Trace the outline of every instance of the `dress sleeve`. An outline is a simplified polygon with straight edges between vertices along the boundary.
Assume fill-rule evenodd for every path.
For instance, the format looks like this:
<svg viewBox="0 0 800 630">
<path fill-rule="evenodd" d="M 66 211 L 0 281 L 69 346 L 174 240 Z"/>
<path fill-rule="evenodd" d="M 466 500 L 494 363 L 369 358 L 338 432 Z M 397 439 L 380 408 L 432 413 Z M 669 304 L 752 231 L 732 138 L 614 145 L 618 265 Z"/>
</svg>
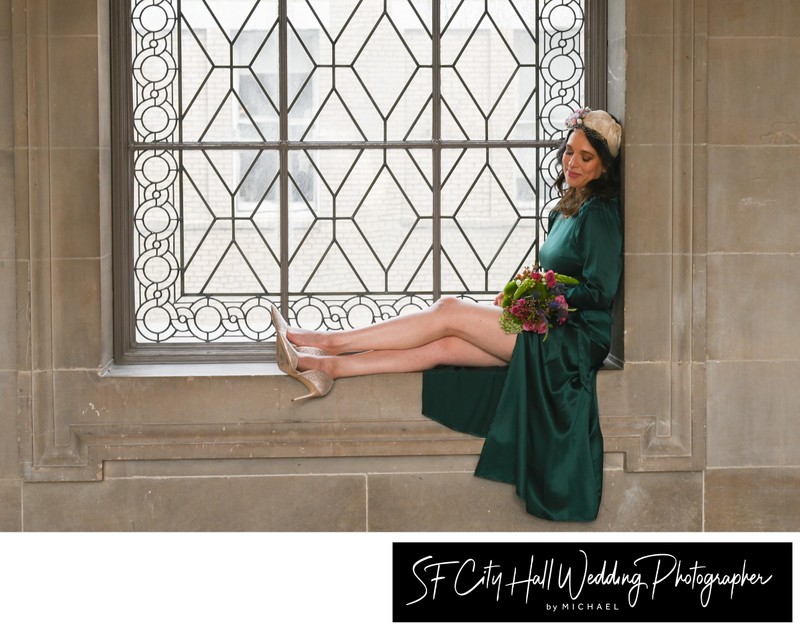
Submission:
<svg viewBox="0 0 800 630">
<path fill-rule="evenodd" d="M 567 290 L 565 296 L 569 305 L 584 310 L 609 308 L 617 291 L 618 285 L 622 270 L 622 231 L 619 213 L 616 204 L 594 198 L 584 209 L 582 220 L 576 231 L 576 246 L 584 261 L 581 284 Z"/>
</svg>

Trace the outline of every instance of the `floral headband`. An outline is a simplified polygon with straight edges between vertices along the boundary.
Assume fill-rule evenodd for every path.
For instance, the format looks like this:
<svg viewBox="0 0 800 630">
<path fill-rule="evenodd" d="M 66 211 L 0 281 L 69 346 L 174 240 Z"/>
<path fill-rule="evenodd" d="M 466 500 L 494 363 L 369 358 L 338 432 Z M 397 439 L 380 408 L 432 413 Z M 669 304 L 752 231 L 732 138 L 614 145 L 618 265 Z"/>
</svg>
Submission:
<svg viewBox="0 0 800 630">
<path fill-rule="evenodd" d="M 565 122 L 567 129 L 579 129 L 601 140 L 607 147 L 612 157 L 616 157 L 619 152 L 622 132 L 621 127 L 607 112 L 600 110 L 593 111 L 589 108 L 581 108 L 570 115 Z"/>
</svg>

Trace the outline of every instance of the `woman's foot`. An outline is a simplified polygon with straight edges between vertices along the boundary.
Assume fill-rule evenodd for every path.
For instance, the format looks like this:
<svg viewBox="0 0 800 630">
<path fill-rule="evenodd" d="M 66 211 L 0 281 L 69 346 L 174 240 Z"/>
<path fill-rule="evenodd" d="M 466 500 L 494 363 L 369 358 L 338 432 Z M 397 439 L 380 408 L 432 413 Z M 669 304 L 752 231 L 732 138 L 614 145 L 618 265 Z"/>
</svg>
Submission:
<svg viewBox="0 0 800 630">
<path fill-rule="evenodd" d="M 298 351 L 288 340 L 285 333 L 285 321 L 277 319 L 273 313 L 276 330 L 276 359 L 279 369 L 286 374 L 294 378 L 305 385 L 308 391 L 306 395 L 294 398 L 293 401 L 324 396 L 328 394 L 333 385 L 333 379 L 327 374 L 319 370 L 307 370 L 302 372 L 298 371 L 298 362 L 299 358 Z M 317 352 L 306 352 L 302 349 L 303 354 L 313 354 L 320 356 Z M 318 351 L 315 347 L 309 350 Z"/>
<path fill-rule="evenodd" d="M 319 356 L 326 356 L 328 353 L 320 348 L 312 346 L 297 346 L 288 340 L 288 332 L 289 326 L 275 306 L 272 304 L 270 309 L 273 325 L 276 331 L 276 337 L 282 335 L 283 335 L 287 342 L 297 349 L 297 351 L 303 354 L 309 354 Z"/>
</svg>

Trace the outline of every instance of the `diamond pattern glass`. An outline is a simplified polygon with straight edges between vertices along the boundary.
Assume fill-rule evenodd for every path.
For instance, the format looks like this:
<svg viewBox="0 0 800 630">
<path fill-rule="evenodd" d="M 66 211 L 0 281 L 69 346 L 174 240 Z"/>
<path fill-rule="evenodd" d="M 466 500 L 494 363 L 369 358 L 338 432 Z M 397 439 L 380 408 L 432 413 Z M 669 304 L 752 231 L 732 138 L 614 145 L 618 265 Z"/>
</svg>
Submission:
<svg viewBox="0 0 800 630">
<path fill-rule="evenodd" d="M 427 305 L 444 293 L 488 301 L 519 268 L 534 261 L 544 232 L 543 220 L 553 200 L 554 153 L 567 113 L 584 102 L 583 0 L 130 0 L 131 61 L 129 150 L 133 175 L 131 229 L 136 343 L 265 342 L 274 338 L 268 314 L 270 304 L 280 305 L 291 320 L 312 328 L 338 329 L 359 326 Z"/>
</svg>

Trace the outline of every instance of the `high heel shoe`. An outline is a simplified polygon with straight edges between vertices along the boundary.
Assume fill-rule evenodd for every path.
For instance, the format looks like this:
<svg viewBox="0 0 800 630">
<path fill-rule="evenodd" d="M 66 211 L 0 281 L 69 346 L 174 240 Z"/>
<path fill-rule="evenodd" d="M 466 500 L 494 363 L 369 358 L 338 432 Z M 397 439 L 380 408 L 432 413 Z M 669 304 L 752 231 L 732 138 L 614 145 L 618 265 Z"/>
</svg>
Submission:
<svg viewBox="0 0 800 630">
<path fill-rule="evenodd" d="M 283 372 L 304 384 L 308 390 L 307 394 L 299 397 L 293 398 L 293 402 L 310 398 L 322 397 L 328 394 L 333 385 L 333 379 L 327 374 L 319 370 L 309 370 L 302 372 L 297 371 L 298 356 L 297 351 L 286 338 L 284 333 L 277 331 L 276 358 L 279 369 Z"/>
<path fill-rule="evenodd" d="M 303 354 L 309 354 L 317 356 L 328 356 L 327 352 L 319 348 L 308 346 L 297 347 L 290 343 L 286 337 L 286 331 L 288 327 L 288 323 L 284 319 L 278 310 L 274 305 L 270 305 L 270 311 L 273 324 L 276 331 L 276 337 L 283 335 L 287 343 L 298 350 L 297 351 Z"/>
</svg>

